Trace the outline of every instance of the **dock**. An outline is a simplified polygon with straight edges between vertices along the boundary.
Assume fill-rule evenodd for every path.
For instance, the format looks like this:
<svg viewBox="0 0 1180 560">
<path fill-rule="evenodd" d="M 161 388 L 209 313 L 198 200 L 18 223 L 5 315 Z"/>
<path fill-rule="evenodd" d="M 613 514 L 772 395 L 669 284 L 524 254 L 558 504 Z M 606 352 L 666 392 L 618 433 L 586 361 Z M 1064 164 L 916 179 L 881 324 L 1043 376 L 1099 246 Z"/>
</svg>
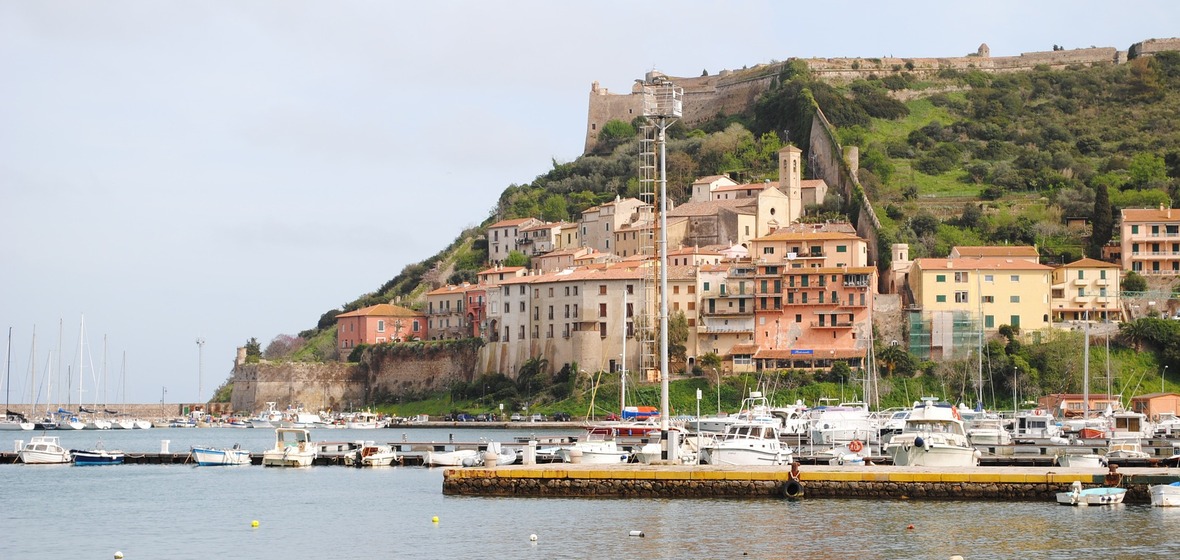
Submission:
<svg viewBox="0 0 1180 560">
<path fill-rule="evenodd" d="M 450 495 L 496 497 L 501 496 L 619 498 L 783 498 L 788 495 L 789 471 L 782 467 L 719 467 L 688 465 L 602 465 L 552 464 L 548 465 L 517 465 L 487 468 L 447 469 L 444 473 L 443 494 Z M 1105 470 L 1017 467 L 1000 470 L 988 467 L 936 468 L 881 466 L 829 466 L 803 467 L 800 479 L 806 498 L 841 498 L 943 500 L 1054 501 L 1057 492 L 1066 492 L 1074 481 L 1080 481 L 1086 488 L 1103 486 Z M 1149 503 L 1148 486 L 1156 484 L 1167 484 L 1180 480 L 1180 470 L 1155 468 L 1127 468 L 1120 486 L 1128 488 L 1125 503 Z"/>
</svg>

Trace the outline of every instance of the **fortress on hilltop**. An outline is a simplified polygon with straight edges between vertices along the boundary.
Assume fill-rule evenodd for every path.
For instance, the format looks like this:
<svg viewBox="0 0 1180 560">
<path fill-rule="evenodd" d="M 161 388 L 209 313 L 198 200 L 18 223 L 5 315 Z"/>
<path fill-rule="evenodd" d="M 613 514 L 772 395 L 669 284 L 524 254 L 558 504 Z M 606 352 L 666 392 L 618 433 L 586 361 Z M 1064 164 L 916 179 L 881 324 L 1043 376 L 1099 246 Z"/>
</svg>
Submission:
<svg viewBox="0 0 1180 560">
<path fill-rule="evenodd" d="M 1163 51 L 1180 50 L 1180 38 L 1150 39 L 1134 44 L 1125 52 L 1112 47 L 1097 47 L 1023 53 L 1017 56 L 992 57 L 986 44 L 981 45 L 976 52 L 968 56 L 944 58 L 823 58 L 802 59 L 817 78 L 834 82 L 846 82 L 865 78 L 906 72 L 918 77 L 932 76 L 943 70 L 976 70 L 992 73 L 1030 71 L 1039 67 L 1062 69 L 1072 66 L 1088 66 L 1125 63 L 1129 60 Z M 736 114 L 750 109 L 760 94 L 768 90 L 785 66 L 795 58 L 786 61 L 763 64 L 739 70 L 723 70 L 716 74 L 697 77 L 671 77 L 656 71 L 648 72 L 643 80 L 637 80 L 628 93 L 615 94 L 593 81 L 589 97 L 585 152 L 591 151 L 597 142 L 599 132 L 604 124 L 611 120 L 631 121 L 642 114 L 642 86 L 665 78 L 684 89 L 683 120 L 691 126 L 720 114 Z"/>
</svg>

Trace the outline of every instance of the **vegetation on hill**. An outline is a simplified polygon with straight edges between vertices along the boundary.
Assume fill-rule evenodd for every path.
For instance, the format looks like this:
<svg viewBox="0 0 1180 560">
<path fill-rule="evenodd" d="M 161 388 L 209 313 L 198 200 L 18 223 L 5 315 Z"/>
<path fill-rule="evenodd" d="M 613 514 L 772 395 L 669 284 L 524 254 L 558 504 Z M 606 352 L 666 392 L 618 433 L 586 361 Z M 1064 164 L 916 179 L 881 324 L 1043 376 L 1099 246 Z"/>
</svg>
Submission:
<svg viewBox="0 0 1180 560">
<path fill-rule="evenodd" d="M 669 198 L 678 203 L 687 200 L 694 178 L 725 173 L 745 183 L 777 178 L 776 152 L 788 142 L 807 151 L 813 106 L 818 106 L 837 128 L 842 144 L 860 146 L 859 178 L 882 223 L 882 243 L 908 242 L 913 257 L 945 256 L 955 244 L 1036 244 L 1048 263 L 1069 262 L 1087 254 L 1096 256 L 1113 234 L 1114 214 L 1121 208 L 1172 205 L 1180 193 L 1180 53 L 1169 52 L 1119 65 L 999 74 L 949 70 L 923 80 L 904 73 L 835 84 L 814 80 L 803 63 L 789 63 L 748 114 L 720 115 L 691 129 L 679 123 L 668 131 Z M 621 197 L 638 196 L 639 131 L 644 121 L 606 123 L 597 150 L 570 162 L 552 162 L 552 168 L 528 183 L 509 185 L 483 223 L 461 233 L 447 248 L 422 262 L 411 264 L 376 290 L 321 315 L 315 327 L 267 347 L 266 359 L 333 360 L 335 315 L 385 301 L 420 308 L 422 294 L 439 285 L 473 280 L 486 263 L 485 228 L 495 221 L 521 217 L 575 221 L 585 209 Z M 1021 396 L 1080 389 L 1078 341 L 1062 332 L 1041 343 L 1026 345 L 1004 336 L 987 344 L 984 388 L 998 404 L 1015 388 Z M 903 404 L 926 392 L 959 401 L 975 394 L 979 368 L 967 362 L 926 363 L 896 347 L 881 348 L 883 403 Z M 521 370 L 514 378 L 491 376 L 454 388 L 444 401 L 454 404 L 539 401 L 574 411 L 585 404 L 586 382 L 568 372 L 540 375 Z M 1131 351 L 1138 345 L 1161 350 L 1159 361 L 1180 372 L 1180 358 L 1163 350 L 1180 347 L 1180 341 L 1167 338 L 1174 322 L 1153 326 L 1152 338 L 1126 326 L 1114 343 L 1115 385 L 1131 389 L 1158 372 L 1155 354 Z M 833 371 L 776 373 L 770 381 L 793 398 L 836 396 L 834 389 L 857 373 Z M 810 219 L 833 218 L 848 210 L 838 195 L 832 192 L 822 208 L 807 209 Z M 1065 224 L 1068 217 L 1087 217 L 1089 226 L 1080 233 Z M 735 405 L 742 393 L 731 387 L 729 405 Z M 681 411 L 693 403 L 676 398 Z M 608 381 L 597 390 L 611 394 Z M 705 382 L 692 377 L 687 388 Z"/>
</svg>

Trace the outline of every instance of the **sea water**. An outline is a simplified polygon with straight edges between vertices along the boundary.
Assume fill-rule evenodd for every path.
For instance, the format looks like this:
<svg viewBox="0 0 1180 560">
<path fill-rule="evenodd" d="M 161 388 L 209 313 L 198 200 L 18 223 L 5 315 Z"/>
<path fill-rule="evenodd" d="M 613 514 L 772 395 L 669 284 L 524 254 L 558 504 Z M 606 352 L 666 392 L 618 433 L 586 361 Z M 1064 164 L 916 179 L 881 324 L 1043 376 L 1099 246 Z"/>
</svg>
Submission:
<svg viewBox="0 0 1180 560">
<path fill-rule="evenodd" d="M 0 558 L 110 558 L 119 550 L 127 560 L 171 558 L 608 558 L 947 558 L 955 554 L 968 558 L 1170 557 L 1180 553 L 1180 508 L 1151 508 L 1143 504 L 1079 508 L 1043 502 L 992 502 L 820 499 L 789 502 L 773 499 L 608 499 L 443 497 L 442 470 L 416 467 L 361 469 L 331 466 L 296 469 L 170 465 L 130 465 L 103 467 L 0 465 Z M 272 430 L 165 429 L 123 432 L 59 432 L 66 447 L 82 447 L 102 436 L 106 448 L 158 452 L 160 439 L 170 439 L 175 453 L 195 444 L 233 445 L 260 451 L 271 444 Z M 313 439 L 401 441 L 437 441 L 507 440 L 528 430 L 395 430 L 314 430 Z"/>
</svg>

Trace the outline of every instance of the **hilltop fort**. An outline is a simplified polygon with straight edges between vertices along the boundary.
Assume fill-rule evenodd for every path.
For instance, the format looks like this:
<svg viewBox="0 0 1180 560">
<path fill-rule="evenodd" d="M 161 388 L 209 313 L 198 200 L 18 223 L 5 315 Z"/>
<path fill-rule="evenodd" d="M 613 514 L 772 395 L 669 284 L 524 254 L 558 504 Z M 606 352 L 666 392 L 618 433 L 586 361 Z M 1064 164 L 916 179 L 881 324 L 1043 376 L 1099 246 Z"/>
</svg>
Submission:
<svg viewBox="0 0 1180 560">
<path fill-rule="evenodd" d="M 844 82 L 905 72 L 918 77 L 933 76 L 944 70 L 970 71 L 975 70 L 991 73 L 1031 71 L 1036 68 L 1062 69 L 1072 66 L 1089 66 L 1125 63 L 1129 60 L 1163 51 L 1180 50 L 1180 38 L 1163 39 L 1150 39 L 1134 44 L 1125 52 L 1112 47 L 1096 47 L 1023 53 L 1017 56 L 992 57 L 987 44 L 981 45 L 976 52 L 966 56 L 943 58 L 830 58 L 792 59 L 735 70 L 723 70 L 716 74 L 696 77 L 671 77 L 657 71 L 648 72 L 643 80 L 637 80 L 628 93 L 613 94 L 596 81 L 592 83 L 589 97 L 585 151 L 590 152 L 597 143 L 598 134 L 604 124 L 612 120 L 631 121 L 642 114 L 642 85 L 666 78 L 684 89 L 684 122 L 690 126 L 722 114 L 732 115 L 750 110 L 760 94 L 768 90 L 788 63 L 798 59 L 805 62 L 813 75 L 819 79 L 834 82 Z"/>
</svg>

